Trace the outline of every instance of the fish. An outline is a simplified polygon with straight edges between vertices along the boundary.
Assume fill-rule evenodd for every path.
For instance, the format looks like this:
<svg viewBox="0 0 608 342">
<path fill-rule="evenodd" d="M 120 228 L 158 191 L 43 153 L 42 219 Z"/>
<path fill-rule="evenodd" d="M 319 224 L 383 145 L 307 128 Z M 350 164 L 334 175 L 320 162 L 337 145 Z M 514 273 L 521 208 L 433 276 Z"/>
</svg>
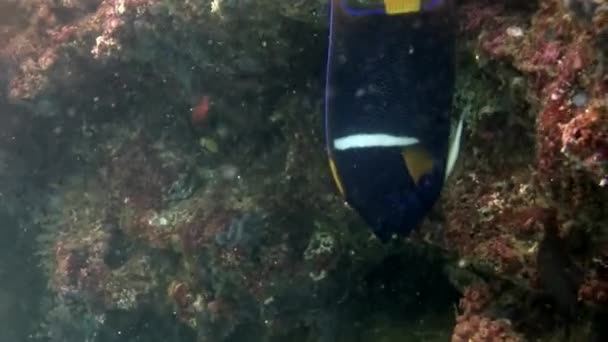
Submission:
<svg viewBox="0 0 608 342">
<path fill-rule="evenodd" d="M 453 0 L 330 0 L 329 27 L 325 88 L 325 139 L 330 171 L 338 191 L 348 206 L 355 210 L 381 241 L 385 242 L 395 236 L 407 235 L 418 227 L 438 200 L 445 181 L 456 163 L 463 129 L 463 117 L 456 121 L 452 108 L 456 68 L 455 49 L 456 24 Z"/>
<path fill-rule="evenodd" d="M 193 125 L 200 125 L 208 121 L 209 112 L 210 106 L 210 99 L 208 95 L 203 95 L 195 106 L 191 110 L 191 121 Z"/>
<path fill-rule="evenodd" d="M 548 210 L 546 216 L 544 224 L 544 236 L 539 245 L 536 261 L 539 281 L 541 286 L 546 292 L 555 302 L 557 311 L 567 318 L 576 318 L 579 307 L 578 296 L 578 290 L 584 279 L 584 272 L 572 259 L 569 254 L 565 243 L 559 235 L 558 224 L 555 211 Z"/>
</svg>

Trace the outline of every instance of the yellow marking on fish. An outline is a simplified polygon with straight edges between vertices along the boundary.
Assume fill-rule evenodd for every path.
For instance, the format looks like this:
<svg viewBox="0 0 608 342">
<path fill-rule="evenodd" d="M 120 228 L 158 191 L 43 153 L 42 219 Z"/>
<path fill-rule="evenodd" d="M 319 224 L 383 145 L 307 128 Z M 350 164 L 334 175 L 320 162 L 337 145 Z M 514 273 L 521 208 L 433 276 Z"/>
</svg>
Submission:
<svg viewBox="0 0 608 342">
<path fill-rule="evenodd" d="M 430 173 L 432 171 L 434 162 L 432 157 L 425 149 L 418 145 L 406 148 L 402 151 L 402 155 L 407 169 L 414 182 L 418 183 L 421 177 L 426 174 Z"/>
<path fill-rule="evenodd" d="M 342 184 L 341 180 L 337 171 L 337 168 L 332 158 L 329 158 L 329 163 L 332 175 L 332 176 L 341 195 L 344 196 L 344 188 Z"/>
<path fill-rule="evenodd" d="M 386 13 L 390 15 L 400 14 L 420 11 L 421 7 L 421 0 L 384 0 L 385 8 Z"/>
</svg>

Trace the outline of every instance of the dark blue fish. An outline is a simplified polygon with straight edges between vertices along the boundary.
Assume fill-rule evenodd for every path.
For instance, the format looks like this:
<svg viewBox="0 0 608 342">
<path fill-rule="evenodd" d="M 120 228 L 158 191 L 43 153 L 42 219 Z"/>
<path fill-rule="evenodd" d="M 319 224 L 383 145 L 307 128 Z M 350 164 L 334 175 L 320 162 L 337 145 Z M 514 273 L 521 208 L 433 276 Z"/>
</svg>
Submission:
<svg viewBox="0 0 608 342">
<path fill-rule="evenodd" d="M 458 125 L 452 145 L 450 139 L 455 71 L 455 29 L 453 2 L 437 0 L 422 1 L 418 0 L 331 0 L 326 93 L 326 139 L 331 171 L 338 188 L 348 204 L 356 210 L 381 240 L 385 241 L 394 234 L 405 235 L 417 227 L 438 199 L 446 177 L 455 162 L 462 129 L 462 120 Z"/>
</svg>

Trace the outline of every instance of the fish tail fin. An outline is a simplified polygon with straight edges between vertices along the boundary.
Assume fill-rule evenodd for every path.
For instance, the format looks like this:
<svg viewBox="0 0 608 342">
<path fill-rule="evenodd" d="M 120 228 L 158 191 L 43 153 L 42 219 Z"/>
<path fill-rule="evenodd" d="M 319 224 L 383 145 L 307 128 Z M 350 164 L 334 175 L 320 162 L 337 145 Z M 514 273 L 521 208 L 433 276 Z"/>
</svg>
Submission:
<svg viewBox="0 0 608 342">
<path fill-rule="evenodd" d="M 450 142 L 448 155 L 446 167 L 445 179 L 446 181 L 453 171 L 453 170 L 458 159 L 460 149 L 462 140 L 462 133 L 464 124 L 464 120 L 465 116 L 463 113 L 460 117 L 458 124 Z"/>
</svg>

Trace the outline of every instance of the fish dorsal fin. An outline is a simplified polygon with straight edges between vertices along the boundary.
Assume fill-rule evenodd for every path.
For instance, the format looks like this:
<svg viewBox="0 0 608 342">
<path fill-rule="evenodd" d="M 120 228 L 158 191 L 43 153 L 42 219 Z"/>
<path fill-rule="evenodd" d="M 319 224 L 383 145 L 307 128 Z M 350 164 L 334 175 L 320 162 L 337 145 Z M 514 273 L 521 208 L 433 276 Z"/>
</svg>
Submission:
<svg viewBox="0 0 608 342">
<path fill-rule="evenodd" d="M 462 134 L 464 122 L 464 113 L 460 118 L 457 126 L 455 132 L 453 132 L 451 140 L 449 145 L 449 149 L 446 167 L 445 179 L 446 181 L 451 174 L 458 158 L 462 138 Z"/>
<path fill-rule="evenodd" d="M 385 8 L 387 14 L 391 15 L 408 13 L 420 11 L 421 7 L 421 0 L 384 0 Z"/>
<path fill-rule="evenodd" d="M 407 147 L 403 149 L 402 154 L 406 167 L 410 175 L 416 184 L 417 184 L 422 176 L 431 172 L 434 165 L 434 161 L 430 153 L 420 145 L 413 145 Z"/>
</svg>

